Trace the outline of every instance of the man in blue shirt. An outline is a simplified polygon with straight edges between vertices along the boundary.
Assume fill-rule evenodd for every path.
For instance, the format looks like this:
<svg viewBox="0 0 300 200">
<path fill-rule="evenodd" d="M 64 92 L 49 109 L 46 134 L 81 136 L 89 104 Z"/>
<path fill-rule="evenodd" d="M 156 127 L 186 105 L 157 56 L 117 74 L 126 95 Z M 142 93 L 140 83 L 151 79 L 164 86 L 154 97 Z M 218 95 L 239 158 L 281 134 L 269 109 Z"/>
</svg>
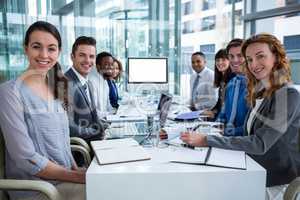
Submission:
<svg viewBox="0 0 300 200">
<path fill-rule="evenodd" d="M 225 93 L 225 99 L 224 104 L 220 113 L 217 118 L 217 121 L 223 122 L 225 124 L 224 135 L 227 136 L 243 136 L 243 127 L 247 113 L 249 108 L 246 101 L 247 89 L 247 81 L 245 76 L 243 73 L 242 64 L 244 63 L 244 59 L 241 52 L 241 48 L 243 41 L 242 39 L 234 39 L 229 42 L 226 48 L 229 58 L 231 71 L 236 75 L 228 82 Z"/>
</svg>

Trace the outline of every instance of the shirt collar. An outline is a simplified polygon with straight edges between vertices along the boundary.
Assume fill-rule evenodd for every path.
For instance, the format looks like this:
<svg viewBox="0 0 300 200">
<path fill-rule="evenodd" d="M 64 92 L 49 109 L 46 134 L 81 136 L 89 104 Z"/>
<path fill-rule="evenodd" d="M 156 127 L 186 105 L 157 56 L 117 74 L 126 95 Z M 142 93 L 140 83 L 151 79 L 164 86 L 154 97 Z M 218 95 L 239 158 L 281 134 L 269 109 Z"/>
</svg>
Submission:
<svg viewBox="0 0 300 200">
<path fill-rule="evenodd" d="M 85 85 L 87 83 L 88 79 L 88 78 L 83 77 L 80 73 L 78 73 L 76 69 L 72 66 L 71 68 L 74 72 L 82 85 Z"/>
<path fill-rule="evenodd" d="M 198 73 L 195 74 L 201 78 L 202 75 L 203 77 L 204 72 L 205 74 L 206 68 L 205 66 L 202 71 Z"/>
</svg>

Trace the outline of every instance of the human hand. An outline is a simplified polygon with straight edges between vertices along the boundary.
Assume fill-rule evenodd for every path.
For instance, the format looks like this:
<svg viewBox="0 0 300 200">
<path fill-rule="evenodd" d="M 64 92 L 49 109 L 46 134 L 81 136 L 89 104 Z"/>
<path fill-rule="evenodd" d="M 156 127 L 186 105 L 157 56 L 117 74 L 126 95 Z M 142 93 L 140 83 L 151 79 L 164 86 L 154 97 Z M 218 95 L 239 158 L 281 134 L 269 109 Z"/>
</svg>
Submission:
<svg viewBox="0 0 300 200">
<path fill-rule="evenodd" d="M 206 110 L 204 111 L 200 114 L 205 115 L 209 118 L 214 118 L 215 114 L 213 111 L 209 110 Z"/>
<path fill-rule="evenodd" d="M 72 182 L 78 183 L 85 184 L 86 180 L 86 169 L 82 168 L 78 168 L 77 170 L 72 170 L 72 179 L 74 179 L 70 182 Z"/>
<path fill-rule="evenodd" d="M 187 144 L 192 145 L 190 146 L 201 147 L 206 147 L 207 145 L 207 140 L 206 135 L 200 133 L 190 132 L 182 132 L 180 138 L 181 140 Z"/>
<path fill-rule="evenodd" d="M 168 139 L 168 135 L 166 131 L 164 129 L 160 129 L 159 134 L 159 135 L 160 140 L 163 140 Z"/>
</svg>

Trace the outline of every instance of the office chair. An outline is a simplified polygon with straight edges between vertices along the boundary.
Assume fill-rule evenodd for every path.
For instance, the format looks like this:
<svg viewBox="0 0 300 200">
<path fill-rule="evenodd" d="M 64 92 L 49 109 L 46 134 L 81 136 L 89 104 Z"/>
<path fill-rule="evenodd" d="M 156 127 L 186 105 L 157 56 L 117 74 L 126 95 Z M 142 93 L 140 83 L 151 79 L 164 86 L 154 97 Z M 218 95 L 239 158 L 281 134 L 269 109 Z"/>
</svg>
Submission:
<svg viewBox="0 0 300 200">
<path fill-rule="evenodd" d="M 88 167 L 91 162 L 91 150 L 89 146 L 86 141 L 78 137 L 71 137 L 70 139 L 71 147 L 71 151 L 74 152 L 78 152 L 83 156 L 84 162 L 84 166 L 87 167 Z"/>
<path fill-rule="evenodd" d="M 297 199 L 300 199 L 300 177 L 298 177 L 292 181 L 288 186 L 284 194 L 284 200 L 296 200 L 296 198 L 298 193 L 298 197 Z"/>
<path fill-rule="evenodd" d="M 41 192 L 47 196 L 49 200 L 62 200 L 59 193 L 55 187 L 50 183 L 46 181 L 38 180 L 23 180 L 9 179 L 5 179 L 5 145 L 4 140 L 1 129 L 0 127 L 0 199 L 3 200 L 8 200 L 9 198 L 6 192 L 4 191 L 11 190 L 15 190 L 36 191 Z M 71 150 L 80 152 L 83 156 L 84 157 L 85 165 L 88 166 L 91 161 L 91 158 L 88 149 L 86 147 L 87 143 L 83 140 L 79 138 L 71 138 Z M 78 145 L 75 144 L 80 144 Z"/>
<path fill-rule="evenodd" d="M 1 129 L 0 130 L 0 199 L 3 200 L 7 200 L 9 199 L 7 193 L 3 191 L 12 190 L 19 190 L 36 191 L 40 192 L 46 195 L 49 199 L 50 200 L 62 200 L 57 190 L 52 184 L 45 181 L 35 180 L 22 180 L 8 179 L 4 179 L 5 161 L 5 145 Z"/>
</svg>

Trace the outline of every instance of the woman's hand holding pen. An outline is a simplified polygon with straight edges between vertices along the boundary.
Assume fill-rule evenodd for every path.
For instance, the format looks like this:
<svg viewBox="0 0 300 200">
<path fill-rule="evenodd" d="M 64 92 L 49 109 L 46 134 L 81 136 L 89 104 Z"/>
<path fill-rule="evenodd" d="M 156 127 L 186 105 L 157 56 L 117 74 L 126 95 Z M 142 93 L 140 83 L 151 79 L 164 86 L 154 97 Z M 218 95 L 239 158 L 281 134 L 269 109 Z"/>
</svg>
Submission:
<svg viewBox="0 0 300 200">
<path fill-rule="evenodd" d="M 186 131 L 187 132 L 182 132 L 180 138 L 182 141 L 189 145 L 191 145 L 197 147 L 206 147 L 207 145 L 207 139 L 205 134 L 198 133 L 194 132 L 190 132 Z"/>
</svg>

